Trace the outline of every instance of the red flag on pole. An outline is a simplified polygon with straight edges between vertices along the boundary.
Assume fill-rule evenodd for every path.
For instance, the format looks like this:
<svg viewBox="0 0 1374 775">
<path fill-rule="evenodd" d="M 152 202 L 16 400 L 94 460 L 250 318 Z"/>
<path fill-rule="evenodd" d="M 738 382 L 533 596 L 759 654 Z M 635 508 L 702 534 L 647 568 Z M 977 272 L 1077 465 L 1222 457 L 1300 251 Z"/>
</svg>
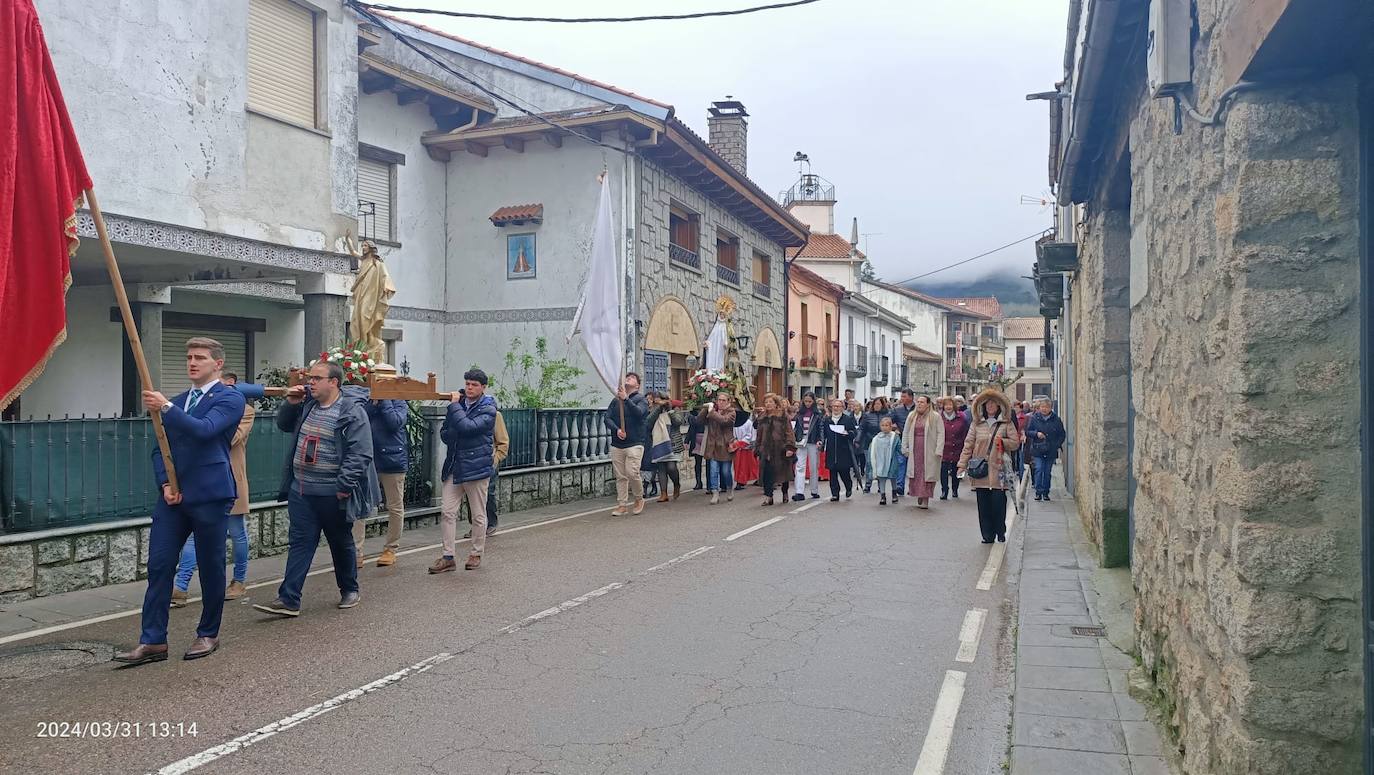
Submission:
<svg viewBox="0 0 1374 775">
<path fill-rule="evenodd" d="M 33 0 L 6 0 L 0 3 L 0 331 L 4 332 L 5 355 L 0 360 L 0 410 L 7 406 L 41 374 L 50 355 L 66 336 L 65 297 L 71 283 L 70 262 L 77 246 L 75 215 L 90 181 L 57 81 Z"/>
</svg>

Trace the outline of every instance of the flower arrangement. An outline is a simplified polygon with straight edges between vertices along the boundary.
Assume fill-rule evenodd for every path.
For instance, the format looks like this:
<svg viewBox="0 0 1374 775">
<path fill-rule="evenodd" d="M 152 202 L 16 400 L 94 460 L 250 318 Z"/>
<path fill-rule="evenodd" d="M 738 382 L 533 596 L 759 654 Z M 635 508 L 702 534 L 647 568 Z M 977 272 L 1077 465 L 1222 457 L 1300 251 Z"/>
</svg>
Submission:
<svg viewBox="0 0 1374 775">
<path fill-rule="evenodd" d="M 733 395 L 738 395 L 738 384 L 733 376 L 724 371 L 700 369 L 688 379 L 686 402 L 689 407 L 695 409 L 714 401 L 717 394 L 723 391 Z"/>
<path fill-rule="evenodd" d="M 360 341 L 342 346 L 335 346 L 324 352 L 315 360 L 311 361 L 310 367 L 322 362 L 330 362 L 338 364 L 344 370 L 344 380 L 345 384 L 366 385 L 370 374 L 377 364 L 364 348 Z"/>
</svg>

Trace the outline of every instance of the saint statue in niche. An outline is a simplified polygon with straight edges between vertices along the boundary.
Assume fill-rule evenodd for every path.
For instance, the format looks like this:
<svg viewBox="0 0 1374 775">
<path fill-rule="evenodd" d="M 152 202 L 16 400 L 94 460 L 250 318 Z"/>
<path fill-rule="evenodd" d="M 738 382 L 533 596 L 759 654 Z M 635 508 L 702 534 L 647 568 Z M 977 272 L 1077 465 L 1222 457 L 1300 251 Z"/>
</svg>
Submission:
<svg viewBox="0 0 1374 775">
<path fill-rule="evenodd" d="M 534 278 L 536 274 L 537 264 L 535 237 L 533 233 L 508 235 L 507 258 L 507 273 L 508 279 Z"/>
</svg>

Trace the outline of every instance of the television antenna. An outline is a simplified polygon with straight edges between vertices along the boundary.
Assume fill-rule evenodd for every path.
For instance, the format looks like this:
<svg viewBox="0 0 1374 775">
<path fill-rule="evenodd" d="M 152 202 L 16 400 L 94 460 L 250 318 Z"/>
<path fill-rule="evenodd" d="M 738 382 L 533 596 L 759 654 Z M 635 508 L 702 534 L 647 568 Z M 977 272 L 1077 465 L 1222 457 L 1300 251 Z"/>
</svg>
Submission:
<svg viewBox="0 0 1374 775">
<path fill-rule="evenodd" d="M 1021 195 L 1020 200 L 1020 205 L 1030 205 L 1039 206 L 1042 214 L 1050 211 L 1056 205 L 1056 201 L 1053 195 L 1047 190 L 1043 190 L 1039 195 Z"/>
</svg>

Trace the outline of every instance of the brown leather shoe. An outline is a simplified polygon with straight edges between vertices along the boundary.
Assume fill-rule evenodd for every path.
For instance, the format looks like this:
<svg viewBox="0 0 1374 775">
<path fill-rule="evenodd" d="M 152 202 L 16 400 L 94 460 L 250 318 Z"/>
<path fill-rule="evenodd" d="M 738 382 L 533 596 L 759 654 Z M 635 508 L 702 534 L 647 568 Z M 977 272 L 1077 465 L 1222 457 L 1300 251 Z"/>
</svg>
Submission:
<svg viewBox="0 0 1374 775">
<path fill-rule="evenodd" d="M 617 505 L 611 512 L 611 516 L 625 516 L 628 512 L 628 508 L 624 505 Z"/>
<path fill-rule="evenodd" d="M 660 503 L 664 503 L 669 502 L 670 498 L 666 490 L 655 500 Z"/>
<path fill-rule="evenodd" d="M 470 554 L 464 566 L 466 570 L 473 570 L 479 568 L 481 561 L 481 555 Z"/>
<path fill-rule="evenodd" d="M 675 486 L 673 491 L 672 500 L 677 500 L 681 494 L 681 490 L 680 486 Z"/>
<path fill-rule="evenodd" d="M 242 598 L 246 593 L 246 588 L 244 583 L 236 580 L 230 582 L 226 589 L 224 600 L 234 600 Z"/>
<path fill-rule="evenodd" d="M 113 657 L 113 661 L 129 666 L 135 666 L 158 661 L 166 661 L 168 654 L 168 650 L 166 644 L 155 645 L 139 643 L 133 650 L 116 653 Z"/>
<path fill-rule="evenodd" d="M 643 498 L 639 498 L 634 504 L 632 512 L 634 515 L 638 515 L 642 513 L 645 507 L 645 501 Z"/>
<path fill-rule="evenodd" d="M 218 638 L 206 637 L 198 637 L 190 648 L 185 653 L 183 659 L 188 661 L 206 657 L 218 650 Z"/>
<path fill-rule="evenodd" d="M 394 565 L 396 561 L 396 552 L 391 548 L 387 546 L 378 558 L 376 563 L 377 567 L 385 567 Z"/>
<path fill-rule="evenodd" d="M 444 557 L 442 556 L 429 567 L 428 572 L 431 574 L 435 574 L 453 571 L 456 569 L 456 563 L 454 559 L 450 557 Z"/>
<path fill-rule="evenodd" d="M 186 606 L 188 599 L 188 593 L 187 591 L 174 588 L 172 592 L 170 603 L 170 607 L 175 608 L 180 608 Z"/>
</svg>

